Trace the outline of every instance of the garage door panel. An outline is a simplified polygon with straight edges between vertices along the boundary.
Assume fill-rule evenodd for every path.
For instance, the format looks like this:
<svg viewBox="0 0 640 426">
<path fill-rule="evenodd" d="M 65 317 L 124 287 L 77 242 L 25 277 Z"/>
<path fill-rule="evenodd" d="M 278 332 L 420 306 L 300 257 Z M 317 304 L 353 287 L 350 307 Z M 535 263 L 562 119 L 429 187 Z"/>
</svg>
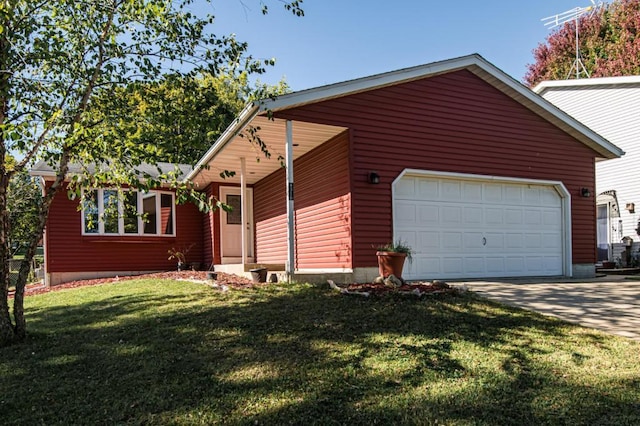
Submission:
<svg viewBox="0 0 640 426">
<path fill-rule="evenodd" d="M 526 271 L 533 275 L 542 275 L 544 271 L 544 262 L 542 257 L 528 256 L 526 259 Z"/>
<path fill-rule="evenodd" d="M 419 244 L 411 247 L 415 247 L 415 251 L 422 251 L 424 250 L 431 251 L 431 249 L 440 249 L 440 232 L 436 231 L 424 231 L 419 233 L 419 237 L 418 238 Z"/>
<path fill-rule="evenodd" d="M 528 209 L 524 211 L 524 221 L 525 225 L 541 225 L 542 223 L 542 212 L 539 210 Z"/>
<path fill-rule="evenodd" d="M 483 240 L 483 234 L 480 232 L 466 232 L 464 235 L 464 247 L 465 251 L 480 251 L 484 249 Z"/>
<path fill-rule="evenodd" d="M 486 257 L 486 267 L 487 273 L 493 276 L 500 276 L 505 273 L 506 269 L 505 268 L 505 258 L 501 257 Z"/>
<path fill-rule="evenodd" d="M 505 247 L 505 237 L 503 233 L 499 233 L 485 232 L 483 238 L 484 238 L 483 242 L 487 242 L 484 245 L 485 249 L 494 250 L 503 250 Z"/>
<path fill-rule="evenodd" d="M 503 189 L 504 196 L 503 202 L 510 204 L 521 205 L 523 202 L 523 191 L 521 187 L 517 186 L 509 186 L 501 185 Z"/>
<path fill-rule="evenodd" d="M 417 225 L 417 216 L 416 214 L 417 206 L 407 203 L 403 202 L 398 204 L 395 213 L 399 221 L 408 225 Z"/>
<path fill-rule="evenodd" d="M 542 234 L 526 233 L 525 236 L 525 245 L 524 247 L 528 249 L 541 249 L 542 247 Z"/>
<path fill-rule="evenodd" d="M 502 190 L 502 185 L 496 184 L 483 184 L 484 195 L 483 193 L 485 202 L 495 202 L 502 203 L 503 199 Z"/>
<path fill-rule="evenodd" d="M 544 210 L 543 215 L 543 224 L 547 226 L 553 227 L 557 227 L 561 225 L 562 219 L 561 212 L 557 209 L 555 210 Z"/>
<path fill-rule="evenodd" d="M 465 182 L 463 185 L 463 199 L 469 202 L 482 202 L 483 191 L 483 187 L 481 183 L 476 183 Z"/>
<path fill-rule="evenodd" d="M 555 256 L 553 257 L 545 257 L 544 260 L 544 269 L 547 271 L 556 271 L 560 269 L 561 271 L 562 267 L 562 257 L 560 256 Z"/>
<path fill-rule="evenodd" d="M 462 186 L 461 182 L 455 181 L 443 181 L 441 184 L 441 200 L 454 201 L 458 201 L 462 199 Z"/>
<path fill-rule="evenodd" d="M 485 257 L 467 257 L 463 259 L 464 271 L 465 274 L 485 274 Z"/>
<path fill-rule="evenodd" d="M 435 225 L 440 224 L 440 210 L 438 206 L 428 205 L 422 205 L 418 204 L 418 217 L 422 226 L 430 224 L 434 224 Z"/>
<path fill-rule="evenodd" d="M 521 233 L 509 233 L 507 234 L 506 235 L 506 247 L 510 249 L 518 249 L 523 247 L 524 241 L 524 235 Z"/>
<path fill-rule="evenodd" d="M 504 225 L 504 214 L 505 212 L 501 209 L 489 208 L 485 208 L 485 223 L 489 225 Z"/>
<path fill-rule="evenodd" d="M 436 177 L 413 177 L 400 179 L 399 192 L 394 185 L 394 235 L 410 244 L 415 252 L 413 265 L 405 269 L 405 278 L 412 279 L 553 275 L 563 275 L 563 218 L 561 197 L 553 187 L 525 184 L 470 181 Z"/>
<path fill-rule="evenodd" d="M 517 225 L 519 228 L 523 221 L 523 213 L 522 209 L 507 208 L 504 210 L 505 220 L 505 225 L 510 226 Z"/>
<path fill-rule="evenodd" d="M 542 235 L 543 241 L 543 247 L 546 249 L 554 249 L 549 251 L 556 254 L 561 257 L 562 251 L 561 240 L 560 242 L 555 233 L 546 233 Z"/>
<path fill-rule="evenodd" d="M 540 205 L 541 198 L 540 193 L 540 189 L 538 188 L 524 188 L 524 201 L 527 205 L 538 206 Z"/>
<path fill-rule="evenodd" d="M 403 198 L 410 199 L 415 198 L 416 193 L 415 188 L 416 182 L 416 178 L 407 178 L 403 179 L 397 183 L 394 189 L 397 194 L 397 199 Z"/>
<path fill-rule="evenodd" d="M 446 226 L 451 226 L 453 225 L 458 226 L 462 224 L 462 208 L 455 206 L 443 206 L 441 215 L 442 219 L 442 223 Z"/>
<path fill-rule="evenodd" d="M 441 242 L 442 249 L 446 251 L 450 251 L 454 250 L 460 253 L 463 248 L 462 240 L 463 242 L 463 236 L 462 232 L 443 232 Z"/>
<path fill-rule="evenodd" d="M 478 206 L 473 206 L 464 208 L 464 225 L 473 225 L 482 224 L 484 220 L 484 216 L 482 207 Z"/>
<path fill-rule="evenodd" d="M 442 271 L 444 274 L 455 275 L 464 275 L 463 262 L 463 257 L 445 257 L 442 261 L 442 267 L 443 265 Z"/>
</svg>

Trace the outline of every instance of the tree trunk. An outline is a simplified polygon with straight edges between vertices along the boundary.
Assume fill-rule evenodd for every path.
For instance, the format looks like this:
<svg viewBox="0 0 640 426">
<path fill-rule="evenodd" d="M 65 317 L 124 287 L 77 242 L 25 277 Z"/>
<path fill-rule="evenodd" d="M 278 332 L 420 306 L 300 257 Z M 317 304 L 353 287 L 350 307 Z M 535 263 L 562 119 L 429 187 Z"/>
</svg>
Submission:
<svg viewBox="0 0 640 426">
<path fill-rule="evenodd" d="M 0 138 L 0 348 L 14 342 L 14 331 L 10 316 L 8 299 L 9 279 L 9 214 L 7 210 L 7 192 L 11 173 L 6 169 L 5 159 L 6 149 L 4 131 L 0 131 Z M 6 35 L 7 21 L 6 16 L 0 23 L 5 30 L 0 36 L 0 70 L 4 70 L 0 74 L 0 128 L 4 127 L 8 111 L 9 75 L 5 70 L 9 69 L 10 46 Z"/>
<path fill-rule="evenodd" d="M 8 234 L 8 216 L 6 198 L 8 184 L 8 180 L 4 175 L 0 179 L 0 348 L 11 344 L 14 340 L 14 329 L 10 318 L 8 298 L 9 284 L 9 265 Z M 4 155 L 2 155 L 0 162 L 1 164 L 0 169 L 4 169 Z M 2 144 L 0 151 L 4 151 Z"/>
<path fill-rule="evenodd" d="M 37 227 L 35 230 L 35 234 L 31 236 L 25 255 L 24 260 L 22 261 L 17 279 L 13 310 L 15 325 L 15 339 L 21 341 L 26 337 L 26 323 L 24 315 L 24 295 L 26 284 L 34 256 L 45 227 L 51 203 L 54 196 L 57 190 L 51 190 L 45 195 L 41 201 Z"/>
</svg>

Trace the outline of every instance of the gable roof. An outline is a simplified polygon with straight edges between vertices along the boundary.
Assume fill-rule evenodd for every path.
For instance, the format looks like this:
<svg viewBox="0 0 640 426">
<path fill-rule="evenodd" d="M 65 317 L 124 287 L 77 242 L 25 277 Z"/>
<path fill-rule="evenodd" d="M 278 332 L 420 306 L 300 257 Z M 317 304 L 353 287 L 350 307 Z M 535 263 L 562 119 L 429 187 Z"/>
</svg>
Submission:
<svg viewBox="0 0 640 426">
<path fill-rule="evenodd" d="M 596 152 L 603 159 L 617 158 L 625 154 L 622 150 L 532 91 L 477 54 L 470 55 L 370 76 L 281 95 L 273 99 L 264 99 L 250 103 L 246 106 L 233 122 L 203 156 L 186 179 L 193 180 L 248 125 L 259 119 L 268 116 L 268 112 L 276 112 L 325 101 L 354 94 L 466 69 L 527 108 L 553 124 Z M 259 121 L 263 127 L 269 124 L 268 120 L 264 119 Z"/>
</svg>

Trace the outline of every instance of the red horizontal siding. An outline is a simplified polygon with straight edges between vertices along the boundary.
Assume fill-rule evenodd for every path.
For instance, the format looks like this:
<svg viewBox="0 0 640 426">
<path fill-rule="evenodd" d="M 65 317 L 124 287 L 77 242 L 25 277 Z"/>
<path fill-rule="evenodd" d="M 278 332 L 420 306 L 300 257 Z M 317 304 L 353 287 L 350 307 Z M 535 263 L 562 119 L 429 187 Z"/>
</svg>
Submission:
<svg viewBox="0 0 640 426">
<path fill-rule="evenodd" d="M 46 230 L 46 248 L 47 260 L 46 269 L 48 273 L 63 272 L 167 270 L 175 269 L 176 260 L 168 260 L 168 250 L 172 248 L 187 248 L 193 244 L 187 256 L 187 262 L 203 262 L 202 226 L 203 216 L 194 204 L 176 205 L 176 237 L 113 236 L 82 236 L 81 213 L 78 209 L 79 201 L 67 198 L 66 190 L 62 190 L 55 197 L 52 203 Z"/>
<path fill-rule="evenodd" d="M 300 269 L 325 268 L 352 268 L 351 243 L 351 201 L 349 185 L 349 134 L 345 132 L 296 160 L 294 164 L 295 200 L 296 267 Z M 256 226 L 256 245 L 257 261 L 263 263 L 278 263 L 285 262 L 287 258 L 287 230 L 285 182 L 284 170 L 279 170 L 256 184 L 254 188 L 254 214 Z"/>
<path fill-rule="evenodd" d="M 202 230 L 203 244 L 203 259 L 204 265 L 209 266 L 212 264 L 219 264 L 221 260 L 220 257 L 219 243 L 220 239 L 220 214 L 218 209 L 213 212 L 209 212 L 203 215 L 203 226 Z M 219 194 L 219 183 L 211 183 L 205 190 L 208 198 L 217 198 Z"/>
<path fill-rule="evenodd" d="M 595 181 L 594 152 L 561 130 L 468 71 L 463 70 L 442 75 L 339 98 L 278 113 L 277 117 L 348 127 L 352 133 L 353 258 L 354 267 L 376 266 L 372 245 L 392 239 L 392 201 L 391 184 L 405 168 L 562 181 L 572 195 L 573 263 L 591 263 L 595 261 L 595 199 L 580 197 L 580 188 L 587 187 L 593 191 Z M 380 174 L 380 185 L 370 185 L 367 180 L 367 173 L 374 169 Z"/>
</svg>

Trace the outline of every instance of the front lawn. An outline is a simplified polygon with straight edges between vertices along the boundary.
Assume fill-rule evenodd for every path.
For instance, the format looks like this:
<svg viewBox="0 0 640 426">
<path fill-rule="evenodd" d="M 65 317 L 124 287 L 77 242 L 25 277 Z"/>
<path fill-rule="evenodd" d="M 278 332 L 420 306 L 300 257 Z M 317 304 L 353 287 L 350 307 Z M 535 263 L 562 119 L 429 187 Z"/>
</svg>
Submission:
<svg viewBox="0 0 640 426">
<path fill-rule="evenodd" d="M 278 285 L 262 288 L 221 292 L 203 285 L 169 280 L 142 279 L 26 297 L 30 335 L 29 342 L 0 350 L 0 410 L 2 424 L 263 424 L 531 424 L 640 424 L 640 344 L 487 301 L 469 295 L 422 298 L 395 297 L 365 298 L 343 296 L 328 289 L 304 285 Z"/>
</svg>

